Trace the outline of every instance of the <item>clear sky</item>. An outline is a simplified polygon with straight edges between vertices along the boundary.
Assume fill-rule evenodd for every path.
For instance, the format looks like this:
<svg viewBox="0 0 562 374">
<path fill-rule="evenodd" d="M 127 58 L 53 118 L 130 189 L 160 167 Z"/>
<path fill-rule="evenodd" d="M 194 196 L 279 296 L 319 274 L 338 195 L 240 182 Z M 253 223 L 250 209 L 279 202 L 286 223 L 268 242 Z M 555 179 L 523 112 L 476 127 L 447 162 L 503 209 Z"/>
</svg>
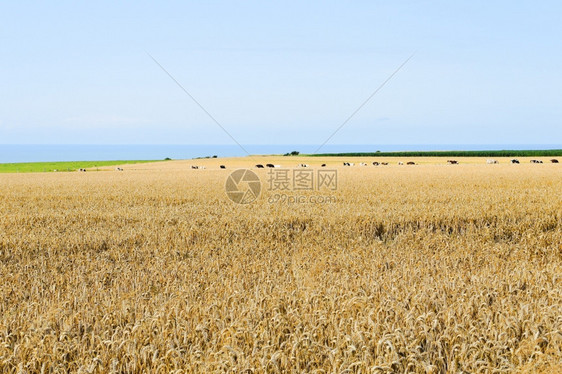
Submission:
<svg viewBox="0 0 562 374">
<path fill-rule="evenodd" d="M 173 2 L 169 1 L 124 3 L 111 1 L 79 2 L 72 1 L 42 2 L 14 1 L 0 4 L 0 143 L 181 144 L 231 144 L 231 140 L 205 114 L 145 53 L 152 54 L 241 144 L 321 144 L 413 51 L 415 56 L 330 142 L 334 144 L 547 144 L 562 143 L 562 3 L 558 1 L 228 1 Z"/>
</svg>

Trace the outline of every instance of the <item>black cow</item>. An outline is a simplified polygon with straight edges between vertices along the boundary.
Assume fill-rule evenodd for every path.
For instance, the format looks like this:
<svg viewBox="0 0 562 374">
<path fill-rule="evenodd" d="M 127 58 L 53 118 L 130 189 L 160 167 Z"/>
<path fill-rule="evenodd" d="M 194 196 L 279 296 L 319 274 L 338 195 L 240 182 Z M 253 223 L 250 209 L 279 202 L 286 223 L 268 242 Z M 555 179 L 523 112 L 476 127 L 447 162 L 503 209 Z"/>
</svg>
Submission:
<svg viewBox="0 0 562 374">
<path fill-rule="evenodd" d="M 326 164 L 322 164 L 321 167 L 326 167 L 327 165 Z"/>
<path fill-rule="evenodd" d="M 551 159 L 551 161 L 550 159 L 551 163 L 558 163 L 560 162 L 556 159 Z"/>
<path fill-rule="evenodd" d="M 226 169 L 226 166 L 224 165 L 220 165 L 221 170 L 222 169 Z"/>
<path fill-rule="evenodd" d="M 519 160 L 515 159 L 511 159 L 510 162 L 513 164 L 520 164 Z"/>
<path fill-rule="evenodd" d="M 266 163 L 266 167 L 270 168 L 274 168 L 275 167 L 274 164 L 272 164 L 268 163 L 267 165 Z"/>
<path fill-rule="evenodd" d="M 258 164 L 254 166 L 257 168 L 263 168 L 265 167 L 261 164 Z"/>
<path fill-rule="evenodd" d="M 415 162 L 411 161 L 410 161 L 406 163 L 408 164 L 406 165 L 416 165 Z"/>
</svg>

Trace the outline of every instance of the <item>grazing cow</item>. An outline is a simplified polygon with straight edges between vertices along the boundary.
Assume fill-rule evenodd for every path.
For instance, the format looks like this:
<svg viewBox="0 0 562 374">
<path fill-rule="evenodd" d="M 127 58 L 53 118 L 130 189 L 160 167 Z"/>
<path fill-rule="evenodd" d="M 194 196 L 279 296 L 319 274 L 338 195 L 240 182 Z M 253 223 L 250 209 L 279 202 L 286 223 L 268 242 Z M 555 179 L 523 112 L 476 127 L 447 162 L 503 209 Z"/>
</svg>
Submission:
<svg viewBox="0 0 562 374">
<path fill-rule="evenodd" d="M 265 167 L 261 164 L 258 164 L 254 166 L 257 168 L 263 168 Z"/>
<path fill-rule="evenodd" d="M 532 163 L 541 164 L 544 162 L 540 160 L 531 160 L 530 162 Z"/>
<path fill-rule="evenodd" d="M 551 163 L 558 163 L 560 162 L 556 159 L 551 159 L 551 161 L 550 159 Z"/>
<path fill-rule="evenodd" d="M 224 165 L 220 165 L 220 169 L 226 169 L 226 166 Z"/>
<path fill-rule="evenodd" d="M 485 162 L 488 164 L 498 164 L 498 161 L 493 159 L 489 159 Z"/>
<path fill-rule="evenodd" d="M 398 165 L 404 165 L 404 163 L 400 161 L 399 163 L 398 161 Z"/>
<path fill-rule="evenodd" d="M 119 171 L 123 171 L 123 169 L 119 167 L 115 167 L 117 168 L 114 170 Z"/>
<path fill-rule="evenodd" d="M 191 168 L 192 169 L 199 169 L 199 167 L 197 166 L 192 165 Z"/>
<path fill-rule="evenodd" d="M 512 159 L 509 161 L 513 164 L 518 164 L 520 163 L 518 159 Z"/>
<path fill-rule="evenodd" d="M 406 163 L 408 164 L 406 165 L 416 165 L 415 162 L 411 161 L 410 161 Z"/>
<path fill-rule="evenodd" d="M 276 164 L 272 166 L 275 168 L 279 168 L 282 166 L 280 165 Z"/>
<path fill-rule="evenodd" d="M 274 168 L 274 165 L 269 163 L 265 165 L 267 166 L 265 167 L 270 168 Z"/>
<path fill-rule="evenodd" d="M 390 164 L 387 162 L 381 162 L 381 165 L 385 165 L 385 166 Z"/>
<path fill-rule="evenodd" d="M 301 167 L 306 168 L 310 166 L 307 164 L 300 164 L 299 167 Z"/>
<path fill-rule="evenodd" d="M 325 164 L 321 164 L 321 167 L 325 167 L 328 166 L 324 163 Z"/>
<path fill-rule="evenodd" d="M 82 172 L 86 172 L 86 169 L 84 168 L 80 168 L 79 171 Z"/>
<path fill-rule="evenodd" d="M 361 161 L 360 166 L 367 166 L 367 163 L 362 162 Z"/>
<path fill-rule="evenodd" d="M 372 163 L 374 166 L 378 166 L 379 164 L 379 162 L 376 162 L 376 161 Z"/>
<path fill-rule="evenodd" d="M 458 164 L 458 161 L 456 160 L 447 160 L 447 163 L 452 165 L 454 164 Z"/>
</svg>

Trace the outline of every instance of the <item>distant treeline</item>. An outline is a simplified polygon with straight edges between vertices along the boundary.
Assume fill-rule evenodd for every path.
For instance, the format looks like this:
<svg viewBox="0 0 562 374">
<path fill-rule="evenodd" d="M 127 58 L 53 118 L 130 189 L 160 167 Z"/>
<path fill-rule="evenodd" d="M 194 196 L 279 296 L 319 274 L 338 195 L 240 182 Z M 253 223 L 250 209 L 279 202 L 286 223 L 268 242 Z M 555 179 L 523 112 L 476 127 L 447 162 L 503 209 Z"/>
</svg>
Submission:
<svg viewBox="0 0 562 374">
<path fill-rule="evenodd" d="M 562 149 L 558 149 L 554 150 L 493 150 L 471 151 L 412 151 L 390 152 L 369 152 L 335 153 L 311 154 L 307 154 L 302 156 L 323 157 L 539 157 L 562 156 Z"/>
</svg>

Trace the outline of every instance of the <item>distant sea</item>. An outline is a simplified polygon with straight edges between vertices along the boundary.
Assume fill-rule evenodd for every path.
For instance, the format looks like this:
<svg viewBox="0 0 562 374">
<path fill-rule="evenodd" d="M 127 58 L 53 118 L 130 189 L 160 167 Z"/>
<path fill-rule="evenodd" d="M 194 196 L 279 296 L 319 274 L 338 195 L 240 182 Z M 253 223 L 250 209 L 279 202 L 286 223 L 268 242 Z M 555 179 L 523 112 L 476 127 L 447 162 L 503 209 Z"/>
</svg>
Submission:
<svg viewBox="0 0 562 374">
<path fill-rule="evenodd" d="M 168 157 L 174 159 L 189 159 L 208 156 L 228 157 L 245 156 L 246 152 L 236 145 L 81 145 L 75 144 L 53 145 L 19 145 L 15 144 L 5 145 L 0 144 L 0 163 L 59 161 L 94 161 L 117 160 L 160 160 Z M 447 150 L 527 150 L 562 149 L 562 144 L 496 144 L 478 145 L 470 144 L 396 145 L 343 145 L 325 145 L 318 153 L 366 152 L 385 151 L 424 151 Z M 246 151 L 252 155 L 273 154 L 282 154 L 293 151 L 298 151 L 302 153 L 313 153 L 319 145 L 243 145 Z"/>
</svg>

